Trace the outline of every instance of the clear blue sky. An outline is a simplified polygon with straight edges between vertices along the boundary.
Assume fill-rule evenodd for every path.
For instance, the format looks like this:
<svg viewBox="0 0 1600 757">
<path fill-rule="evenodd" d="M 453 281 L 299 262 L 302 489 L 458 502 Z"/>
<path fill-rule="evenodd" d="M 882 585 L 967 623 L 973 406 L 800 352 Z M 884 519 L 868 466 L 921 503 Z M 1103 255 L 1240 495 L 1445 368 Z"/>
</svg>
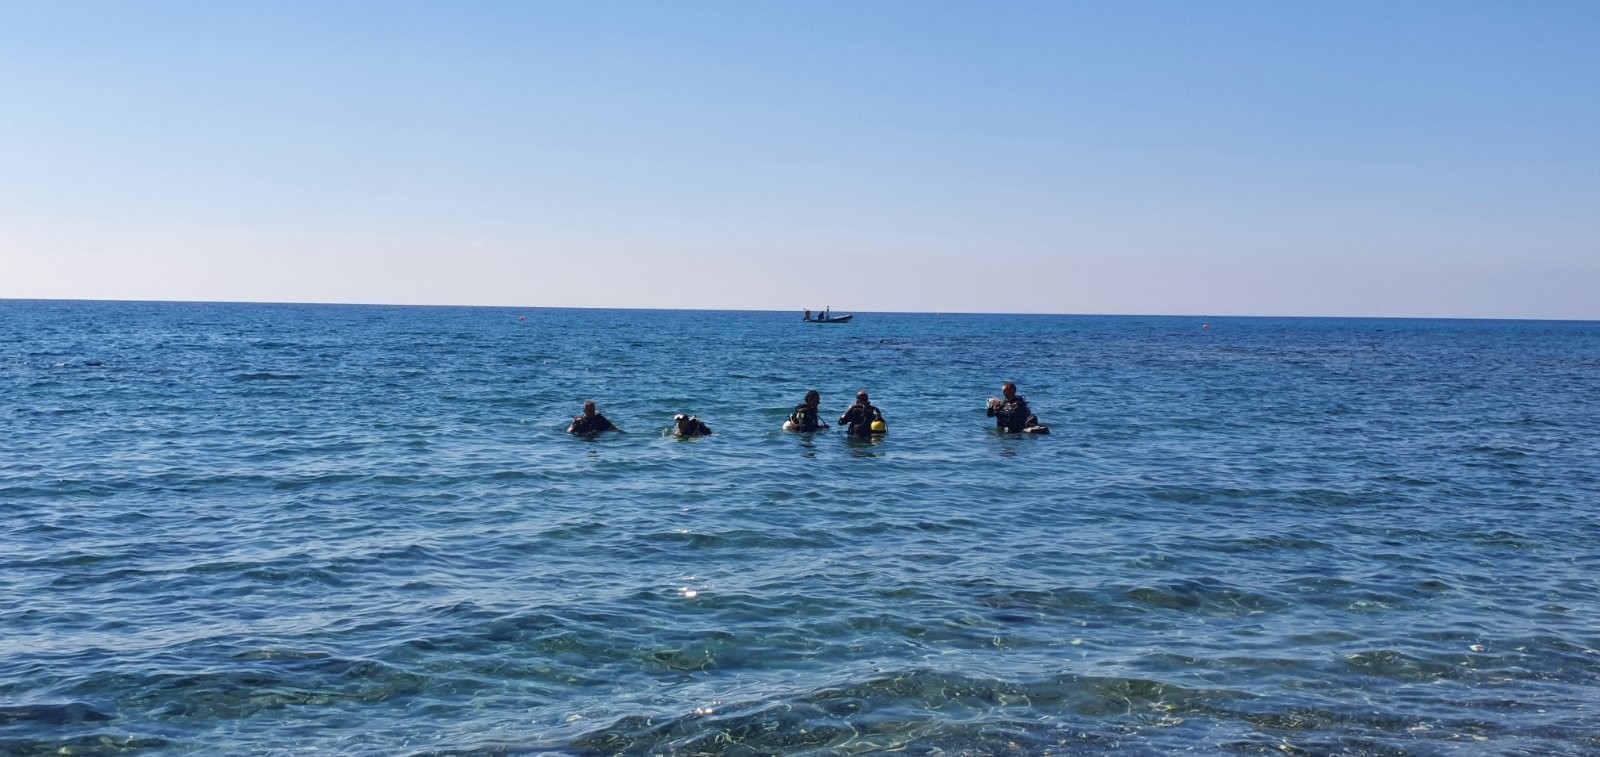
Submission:
<svg viewBox="0 0 1600 757">
<path fill-rule="evenodd" d="M 553 306 L 1113 313 L 1600 318 L 1600 2 L 765 2 L 128 2 L 0 0 L 0 298 L 165 299 Z"/>
</svg>

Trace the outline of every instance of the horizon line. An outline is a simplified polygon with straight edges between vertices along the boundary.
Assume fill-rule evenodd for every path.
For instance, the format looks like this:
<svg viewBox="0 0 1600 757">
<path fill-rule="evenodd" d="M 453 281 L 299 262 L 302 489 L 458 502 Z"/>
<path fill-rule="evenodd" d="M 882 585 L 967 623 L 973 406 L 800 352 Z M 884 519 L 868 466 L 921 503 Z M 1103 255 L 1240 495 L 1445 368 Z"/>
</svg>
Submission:
<svg viewBox="0 0 1600 757">
<path fill-rule="evenodd" d="M 29 297 L 0 297 L 0 302 L 49 302 L 225 305 L 264 305 L 342 307 L 467 308 L 513 310 L 623 310 L 679 312 L 766 313 L 802 312 L 805 308 L 768 309 L 703 307 L 699 308 L 618 306 L 518 305 L 488 304 L 307 301 L 281 300 L 220 300 L 186 299 Z M 1393 320 L 1517 321 L 1563 323 L 1597 323 L 1600 319 L 1540 317 L 1352 315 L 1326 315 L 1251 313 L 1234 314 L 1220 313 L 1129 313 L 998 311 L 840 310 L 840 314 L 967 316 L 1010 316 L 1194 318 Z M 811 308 L 813 313 L 823 309 Z"/>
</svg>

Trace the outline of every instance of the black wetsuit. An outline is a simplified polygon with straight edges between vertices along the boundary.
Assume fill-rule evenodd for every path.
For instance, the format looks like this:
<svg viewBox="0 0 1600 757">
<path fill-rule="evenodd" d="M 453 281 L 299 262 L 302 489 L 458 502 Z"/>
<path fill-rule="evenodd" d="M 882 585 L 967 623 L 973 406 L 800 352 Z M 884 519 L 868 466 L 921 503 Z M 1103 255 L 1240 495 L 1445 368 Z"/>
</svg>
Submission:
<svg viewBox="0 0 1600 757">
<path fill-rule="evenodd" d="M 997 427 L 1011 433 L 1017 433 L 1022 431 L 1026 428 L 1039 425 L 1036 417 L 1030 414 L 1028 405 L 1024 397 L 1017 394 L 1013 399 L 1009 400 L 1002 399 L 999 407 L 988 407 L 987 414 L 991 417 L 996 417 Z"/>
<path fill-rule="evenodd" d="M 801 403 L 795 407 L 794 411 L 789 418 L 789 422 L 794 426 L 794 430 L 802 432 L 814 432 L 826 426 L 821 423 L 816 409 L 805 403 Z"/>
<path fill-rule="evenodd" d="M 877 408 L 869 404 L 853 404 L 839 419 L 840 424 L 848 424 L 848 432 L 852 435 L 868 436 L 874 433 L 871 429 L 871 422 L 882 419 L 882 414 Z"/>
<path fill-rule="evenodd" d="M 679 426 L 674 429 L 674 436 L 681 437 L 691 437 L 709 435 L 713 432 L 709 427 L 697 418 L 690 418 L 684 426 Z"/>
<path fill-rule="evenodd" d="M 607 431 L 615 431 L 620 430 L 602 414 L 597 413 L 593 416 L 576 416 L 568 432 L 577 435 L 584 435 Z"/>
</svg>

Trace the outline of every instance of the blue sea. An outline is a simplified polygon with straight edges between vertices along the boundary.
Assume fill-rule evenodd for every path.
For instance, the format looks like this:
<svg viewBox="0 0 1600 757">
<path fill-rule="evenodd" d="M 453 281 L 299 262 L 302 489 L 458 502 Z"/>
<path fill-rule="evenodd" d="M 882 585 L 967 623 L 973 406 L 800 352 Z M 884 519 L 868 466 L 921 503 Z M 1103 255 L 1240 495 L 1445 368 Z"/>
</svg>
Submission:
<svg viewBox="0 0 1600 757">
<path fill-rule="evenodd" d="M 799 313 L 29 301 L 0 302 L 0 755 L 985 754 L 1600 754 L 1600 322 L 1059 316 L 861 313 L 848 325 L 804 324 Z M 778 430 L 807 389 L 818 389 L 830 420 L 866 388 L 890 427 L 877 441 Z M 997 435 L 983 407 L 1012 379 L 1052 434 Z M 587 398 L 625 431 L 589 440 L 563 433 Z M 699 414 L 715 435 L 679 441 L 666 434 L 675 412 Z"/>
</svg>

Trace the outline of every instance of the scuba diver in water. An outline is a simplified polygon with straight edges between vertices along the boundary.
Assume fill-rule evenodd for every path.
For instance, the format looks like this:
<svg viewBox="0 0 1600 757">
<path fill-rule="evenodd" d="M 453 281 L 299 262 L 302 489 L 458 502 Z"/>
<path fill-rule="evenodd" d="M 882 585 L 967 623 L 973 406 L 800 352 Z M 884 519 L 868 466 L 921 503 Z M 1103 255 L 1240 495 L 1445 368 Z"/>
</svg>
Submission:
<svg viewBox="0 0 1600 757">
<path fill-rule="evenodd" d="M 1049 433 L 1048 427 L 1039 424 L 1037 417 L 1031 414 L 1026 399 L 1016 393 L 1016 385 L 1008 380 L 1001 385 L 1002 398 L 990 398 L 988 402 L 987 415 L 996 419 L 997 428 L 1008 433 Z"/>
<path fill-rule="evenodd" d="M 594 401 L 590 400 L 583 404 L 583 415 L 575 417 L 567 432 L 576 435 L 588 435 L 606 431 L 621 431 L 602 414 L 598 413 Z"/>
<path fill-rule="evenodd" d="M 802 403 L 795 406 L 794 412 L 790 416 L 783 426 L 783 430 L 799 432 L 814 432 L 820 429 L 829 428 L 828 424 L 821 422 L 819 413 L 820 401 L 820 394 L 815 390 L 810 390 L 806 394 Z"/>
<path fill-rule="evenodd" d="M 846 410 L 840 417 L 838 422 L 842 424 L 848 424 L 848 433 L 854 436 L 868 436 L 886 432 L 886 425 L 880 410 L 870 404 L 867 390 L 862 390 L 857 393 L 855 403 Z"/>
<path fill-rule="evenodd" d="M 696 416 L 681 414 L 674 415 L 674 425 L 673 436 L 680 438 L 703 436 L 712 434 L 712 430 Z"/>
</svg>

